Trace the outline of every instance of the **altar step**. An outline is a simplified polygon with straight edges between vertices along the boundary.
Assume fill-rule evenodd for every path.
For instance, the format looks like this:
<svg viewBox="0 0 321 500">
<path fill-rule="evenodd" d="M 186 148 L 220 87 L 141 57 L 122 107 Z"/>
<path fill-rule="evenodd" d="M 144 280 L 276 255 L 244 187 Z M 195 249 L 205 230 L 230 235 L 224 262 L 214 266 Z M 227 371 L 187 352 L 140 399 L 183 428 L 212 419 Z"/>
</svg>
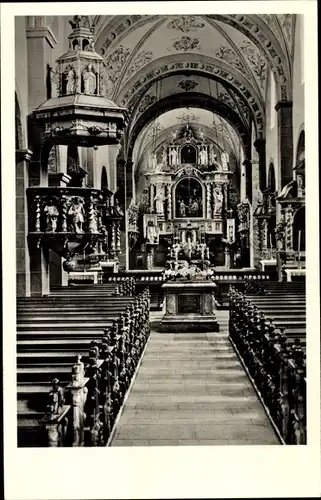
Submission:
<svg viewBox="0 0 321 500">
<path fill-rule="evenodd" d="M 112 439 L 111 446 L 211 445 L 255 445 L 280 444 L 278 439 L 253 388 L 228 339 L 228 312 L 216 311 L 217 319 L 220 325 L 220 333 L 158 333 L 157 326 L 161 317 L 161 313 L 151 313 L 151 319 L 153 328 L 142 362 Z"/>
</svg>

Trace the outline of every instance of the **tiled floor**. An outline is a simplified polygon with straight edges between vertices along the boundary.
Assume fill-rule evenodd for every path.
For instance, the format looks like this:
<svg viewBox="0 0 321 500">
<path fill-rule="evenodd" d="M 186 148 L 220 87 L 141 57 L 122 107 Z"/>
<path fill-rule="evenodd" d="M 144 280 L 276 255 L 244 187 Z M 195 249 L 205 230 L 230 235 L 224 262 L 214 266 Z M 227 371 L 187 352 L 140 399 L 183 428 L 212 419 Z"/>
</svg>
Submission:
<svg viewBox="0 0 321 500">
<path fill-rule="evenodd" d="M 228 311 L 217 311 L 217 318 L 220 324 L 220 333 L 200 333 L 166 334 L 157 332 L 157 321 L 162 313 L 152 313 L 151 319 L 154 325 L 142 362 L 114 434 L 111 446 L 229 445 L 278 445 L 279 441 L 245 372 L 229 342 L 227 330 Z"/>
</svg>

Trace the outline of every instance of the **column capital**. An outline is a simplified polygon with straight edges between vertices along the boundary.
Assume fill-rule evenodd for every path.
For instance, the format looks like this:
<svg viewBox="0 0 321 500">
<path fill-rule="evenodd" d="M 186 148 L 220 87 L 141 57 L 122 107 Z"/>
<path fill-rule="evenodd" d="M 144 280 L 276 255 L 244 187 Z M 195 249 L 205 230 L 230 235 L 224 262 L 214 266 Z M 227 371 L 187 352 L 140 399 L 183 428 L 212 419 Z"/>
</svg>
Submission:
<svg viewBox="0 0 321 500">
<path fill-rule="evenodd" d="M 275 104 L 275 109 L 277 112 L 282 108 L 291 108 L 293 106 L 293 102 L 291 101 L 280 101 Z"/>
</svg>

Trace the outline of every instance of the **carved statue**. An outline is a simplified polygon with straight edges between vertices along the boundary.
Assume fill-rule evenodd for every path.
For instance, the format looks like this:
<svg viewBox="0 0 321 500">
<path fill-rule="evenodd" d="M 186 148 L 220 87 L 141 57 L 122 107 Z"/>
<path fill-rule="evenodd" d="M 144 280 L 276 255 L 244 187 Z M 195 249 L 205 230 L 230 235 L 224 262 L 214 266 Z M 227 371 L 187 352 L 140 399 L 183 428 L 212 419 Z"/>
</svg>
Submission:
<svg viewBox="0 0 321 500">
<path fill-rule="evenodd" d="M 76 83 L 76 79 L 74 70 L 71 68 L 70 68 L 66 76 L 66 94 L 71 94 L 75 92 Z"/>
<path fill-rule="evenodd" d="M 225 151 L 223 151 L 221 155 L 221 159 L 222 167 L 223 171 L 227 171 L 228 170 L 229 156 L 227 152 Z"/>
<path fill-rule="evenodd" d="M 173 165 L 177 165 L 178 163 L 178 154 L 176 148 L 172 148 L 170 152 L 170 164 Z"/>
<path fill-rule="evenodd" d="M 83 205 L 84 203 L 82 199 L 77 197 L 72 201 L 72 202 L 68 212 L 68 215 L 72 215 L 72 219 L 73 229 L 76 233 L 81 233 L 83 232 L 83 228 L 84 218 L 85 213 Z"/>
<path fill-rule="evenodd" d="M 72 29 L 76 29 L 80 27 L 80 23 L 81 23 L 82 16 L 76 15 L 74 15 L 72 20 L 69 21 L 70 26 L 71 24 Z"/>
<path fill-rule="evenodd" d="M 221 215 L 222 211 L 223 203 L 223 195 L 222 190 L 220 186 L 215 186 L 214 191 L 214 215 Z"/>
<path fill-rule="evenodd" d="M 171 132 L 172 140 L 173 141 L 174 141 L 178 138 L 177 137 L 178 130 L 174 131 L 176 132 Z"/>
<path fill-rule="evenodd" d="M 157 165 L 157 157 L 156 152 L 152 154 L 152 167 L 153 171 L 156 169 Z"/>
<path fill-rule="evenodd" d="M 180 200 L 179 205 L 179 213 L 180 217 L 185 217 L 186 215 L 186 209 L 187 207 L 183 200 Z"/>
<path fill-rule="evenodd" d="M 209 160 L 210 164 L 215 164 L 217 161 L 217 155 L 215 153 L 213 144 L 212 143 L 209 147 Z"/>
<path fill-rule="evenodd" d="M 153 221 L 149 221 L 146 230 L 146 237 L 148 242 L 151 243 L 155 243 L 157 240 L 157 234 L 156 229 L 153 223 Z"/>
<path fill-rule="evenodd" d="M 189 202 L 188 211 L 188 215 L 193 217 L 198 216 L 199 208 L 199 203 L 197 199 L 196 198 L 192 199 L 190 197 Z"/>
<path fill-rule="evenodd" d="M 154 198 L 156 202 L 156 212 L 159 214 L 163 215 L 164 211 L 164 200 L 165 196 L 164 187 L 163 185 L 157 185 L 157 189 L 155 198 Z"/>
<path fill-rule="evenodd" d="M 58 209 L 53 203 L 51 199 L 49 203 L 49 204 L 45 206 L 44 211 L 44 212 L 46 216 L 46 232 L 56 232 L 57 230 L 57 225 L 59 213 Z"/>
<path fill-rule="evenodd" d="M 96 89 L 96 76 L 94 72 L 92 70 L 92 65 L 88 63 L 87 69 L 83 72 L 84 92 L 86 94 L 94 94 Z"/>
<path fill-rule="evenodd" d="M 115 214 L 116 215 L 122 217 L 124 216 L 124 213 L 121 207 L 117 198 L 116 198 L 114 203 L 113 210 Z"/>
<path fill-rule="evenodd" d="M 303 179 L 302 175 L 298 174 L 297 177 L 297 195 L 298 197 L 302 197 L 304 193 L 304 190 Z"/>
<path fill-rule="evenodd" d="M 208 156 L 207 152 L 206 147 L 202 147 L 202 148 L 199 153 L 199 164 L 203 165 L 207 165 L 208 161 Z"/>
<path fill-rule="evenodd" d="M 204 131 L 203 130 L 199 128 L 199 135 L 202 142 L 204 139 Z"/>
</svg>

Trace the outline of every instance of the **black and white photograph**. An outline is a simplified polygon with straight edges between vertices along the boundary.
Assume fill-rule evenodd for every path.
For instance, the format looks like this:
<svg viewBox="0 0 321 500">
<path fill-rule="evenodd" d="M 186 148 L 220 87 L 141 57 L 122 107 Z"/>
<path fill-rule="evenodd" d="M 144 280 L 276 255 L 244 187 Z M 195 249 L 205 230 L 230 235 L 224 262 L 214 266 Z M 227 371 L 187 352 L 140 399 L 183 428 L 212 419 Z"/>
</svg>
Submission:
<svg viewBox="0 0 321 500">
<path fill-rule="evenodd" d="M 116 454 L 116 447 L 135 454 L 146 448 L 160 454 L 168 447 L 183 454 L 213 450 L 217 462 L 221 453 L 263 450 L 306 449 L 313 439 L 320 456 L 320 436 L 309 422 L 320 421 L 320 403 L 315 414 L 308 411 L 309 397 L 319 402 L 320 364 L 310 377 L 317 360 L 308 357 L 319 350 L 320 333 L 307 318 L 309 305 L 319 307 L 318 286 L 314 300 L 308 298 L 309 238 L 317 237 L 317 205 L 311 208 L 318 176 L 318 154 L 312 151 L 306 170 L 306 140 L 314 122 L 308 129 L 306 72 L 312 70 L 306 59 L 309 36 L 304 9 L 293 11 L 292 2 L 261 2 L 271 8 L 253 10 L 253 2 L 228 2 L 227 13 L 205 1 L 201 10 L 184 10 L 184 2 L 172 2 L 178 8 L 150 11 L 141 4 L 138 10 L 124 4 L 113 12 L 112 3 L 70 5 L 67 13 L 59 1 L 48 15 L 31 3 L 13 16 L 12 48 L 15 148 L 15 166 L 3 165 L 11 171 L 15 194 L 10 203 L 13 211 L 11 265 L 15 304 L 11 304 L 11 355 L 15 384 L 11 389 L 16 448 L 28 452 L 78 457 L 77 448 L 97 449 Z M 318 280 L 318 262 L 313 266 Z M 266 481 L 272 480 L 266 466 Z"/>
</svg>

